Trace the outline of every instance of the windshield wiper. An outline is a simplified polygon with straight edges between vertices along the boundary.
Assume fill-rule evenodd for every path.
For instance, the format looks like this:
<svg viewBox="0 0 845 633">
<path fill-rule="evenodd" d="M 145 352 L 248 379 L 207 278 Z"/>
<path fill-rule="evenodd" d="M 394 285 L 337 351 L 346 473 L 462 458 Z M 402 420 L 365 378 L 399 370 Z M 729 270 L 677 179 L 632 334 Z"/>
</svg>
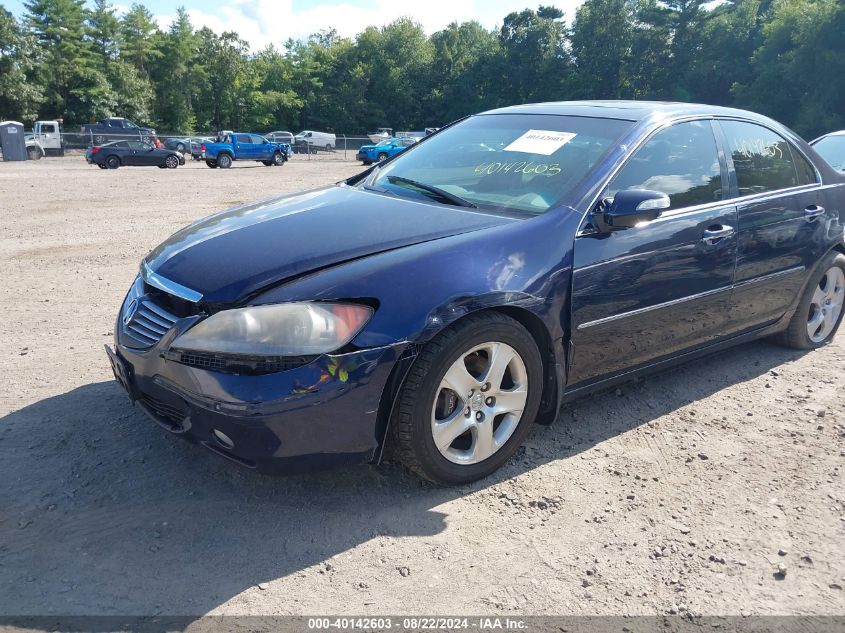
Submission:
<svg viewBox="0 0 845 633">
<path fill-rule="evenodd" d="M 432 185 L 427 184 L 414 180 L 400 176 L 388 175 L 387 180 L 392 184 L 403 184 L 427 191 L 458 206 L 473 208 L 477 208 L 477 206 L 469 201 L 449 192 Z"/>
</svg>

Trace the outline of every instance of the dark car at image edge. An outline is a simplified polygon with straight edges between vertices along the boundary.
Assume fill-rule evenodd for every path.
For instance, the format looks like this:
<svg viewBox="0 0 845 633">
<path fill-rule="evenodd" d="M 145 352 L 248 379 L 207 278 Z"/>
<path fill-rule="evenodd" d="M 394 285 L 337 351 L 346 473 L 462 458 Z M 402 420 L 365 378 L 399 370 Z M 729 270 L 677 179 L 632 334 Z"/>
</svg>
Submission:
<svg viewBox="0 0 845 633">
<path fill-rule="evenodd" d="M 490 475 L 515 453 L 535 423 L 550 424 L 565 402 L 623 381 L 759 337 L 772 336 L 787 346 L 808 351 L 829 343 L 840 325 L 845 287 L 845 177 L 832 169 L 797 135 L 770 119 L 746 111 L 692 104 L 633 102 L 573 102 L 515 106 L 468 117 L 435 133 L 403 152 L 335 186 L 265 199 L 212 215 L 177 232 L 147 256 L 120 309 L 115 330 L 115 349 L 106 348 L 116 377 L 136 403 L 159 425 L 236 463 L 265 472 L 290 472 L 381 460 L 386 451 L 419 474 L 442 485 L 461 484 Z"/>
</svg>

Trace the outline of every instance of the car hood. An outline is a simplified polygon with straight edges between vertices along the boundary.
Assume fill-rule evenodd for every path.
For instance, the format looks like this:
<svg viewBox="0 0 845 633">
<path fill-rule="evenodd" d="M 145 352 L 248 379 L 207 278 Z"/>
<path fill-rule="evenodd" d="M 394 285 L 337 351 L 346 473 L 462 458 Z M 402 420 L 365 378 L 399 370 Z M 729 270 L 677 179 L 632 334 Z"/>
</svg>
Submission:
<svg viewBox="0 0 845 633">
<path fill-rule="evenodd" d="M 151 252 L 145 260 L 145 266 L 155 275 L 202 294 L 202 303 L 226 304 L 239 302 L 272 285 L 318 270 L 373 254 L 440 238 L 516 221 L 512 218 L 487 214 L 460 208 L 393 197 L 344 186 L 334 186 L 312 191 L 262 200 L 210 216 L 179 231 Z"/>
</svg>

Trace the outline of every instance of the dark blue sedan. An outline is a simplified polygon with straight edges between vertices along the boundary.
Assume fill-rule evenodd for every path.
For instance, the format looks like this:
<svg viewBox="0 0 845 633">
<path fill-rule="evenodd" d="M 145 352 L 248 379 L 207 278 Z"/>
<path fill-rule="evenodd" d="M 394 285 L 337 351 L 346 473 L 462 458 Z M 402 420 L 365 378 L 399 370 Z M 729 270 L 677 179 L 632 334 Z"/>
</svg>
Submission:
<svg viewBox="0 0 845 633">
<path fill-rule="evenodd" d="M 342 183 L 314 191 L 270 198 L 220 213 L 186 227 L 149 254 L 121 307 L 110 357 L 116 377 L 136 403 L 163 427 L 241 465 L 271 473 L 379 461 L 386 449 L 424 477 L 442 484 L 461 484 L 489 475 L 513 455 L 535 423 L 550 424 L 566 401 L 624 380 L 767 335 L 795 349 L 813 349 L 829 343 L 841 323 L 845 290 L 845 180 L 796 135 L 774 121 L 749 112 L 701 105 L 624 102 L 578 102 L 515 106 L 470 117 L 444 129 L 398 155 Z"/>
</svg>

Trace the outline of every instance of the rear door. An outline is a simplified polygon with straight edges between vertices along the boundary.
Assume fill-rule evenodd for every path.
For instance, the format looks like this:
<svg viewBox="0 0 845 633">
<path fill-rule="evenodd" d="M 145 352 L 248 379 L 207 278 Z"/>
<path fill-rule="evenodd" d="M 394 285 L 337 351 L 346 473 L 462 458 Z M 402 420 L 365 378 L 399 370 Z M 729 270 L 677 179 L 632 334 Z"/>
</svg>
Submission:
<svg viewBox="0 0 845 633">
<path fill-rule="evenodd" d="M 796 147 L 777 132 L 756 123 L 737 120 L 720 120 L 717 125 L 721 131 L 729 165 L 732 195 L 736 201 L 738 216 L 738 249 L 734 296 L 729 327 L 733 332 L 763 326 L 780 318 L 796 298 L 814 264 L 831 243 L 829 233 L 839 214 L 825 198 L 816 170 Z"/>
<path fill-rule="evenodd" d="M 602 197 L 610 197 L 618 191 L 628 189 L 648 189 L 668 193 L 672 206 L 656 220 L 631 228 L 602 233 L 588 228 L 575 239 L 571 308 L 573 350 L 568 382 L 573 388 L 720 338 L 727 320 L 736 255 L 736 214 L 734 204 L 728 200 L 728 177 L 725 160 L 716 143 L 712 122 L 706 119 L 676 123 L 655 133 L 634 153 L 611 180 Z"/>
<path fill-rule="evenodd" d="M 249 160 L 255 158 L 255 154 L 256 154 L 252 138 L 249 134 L 239 134 L 234 135 L 237 145 L 235 153 L 237 159 L 245 159 Z"/>
</svg>

